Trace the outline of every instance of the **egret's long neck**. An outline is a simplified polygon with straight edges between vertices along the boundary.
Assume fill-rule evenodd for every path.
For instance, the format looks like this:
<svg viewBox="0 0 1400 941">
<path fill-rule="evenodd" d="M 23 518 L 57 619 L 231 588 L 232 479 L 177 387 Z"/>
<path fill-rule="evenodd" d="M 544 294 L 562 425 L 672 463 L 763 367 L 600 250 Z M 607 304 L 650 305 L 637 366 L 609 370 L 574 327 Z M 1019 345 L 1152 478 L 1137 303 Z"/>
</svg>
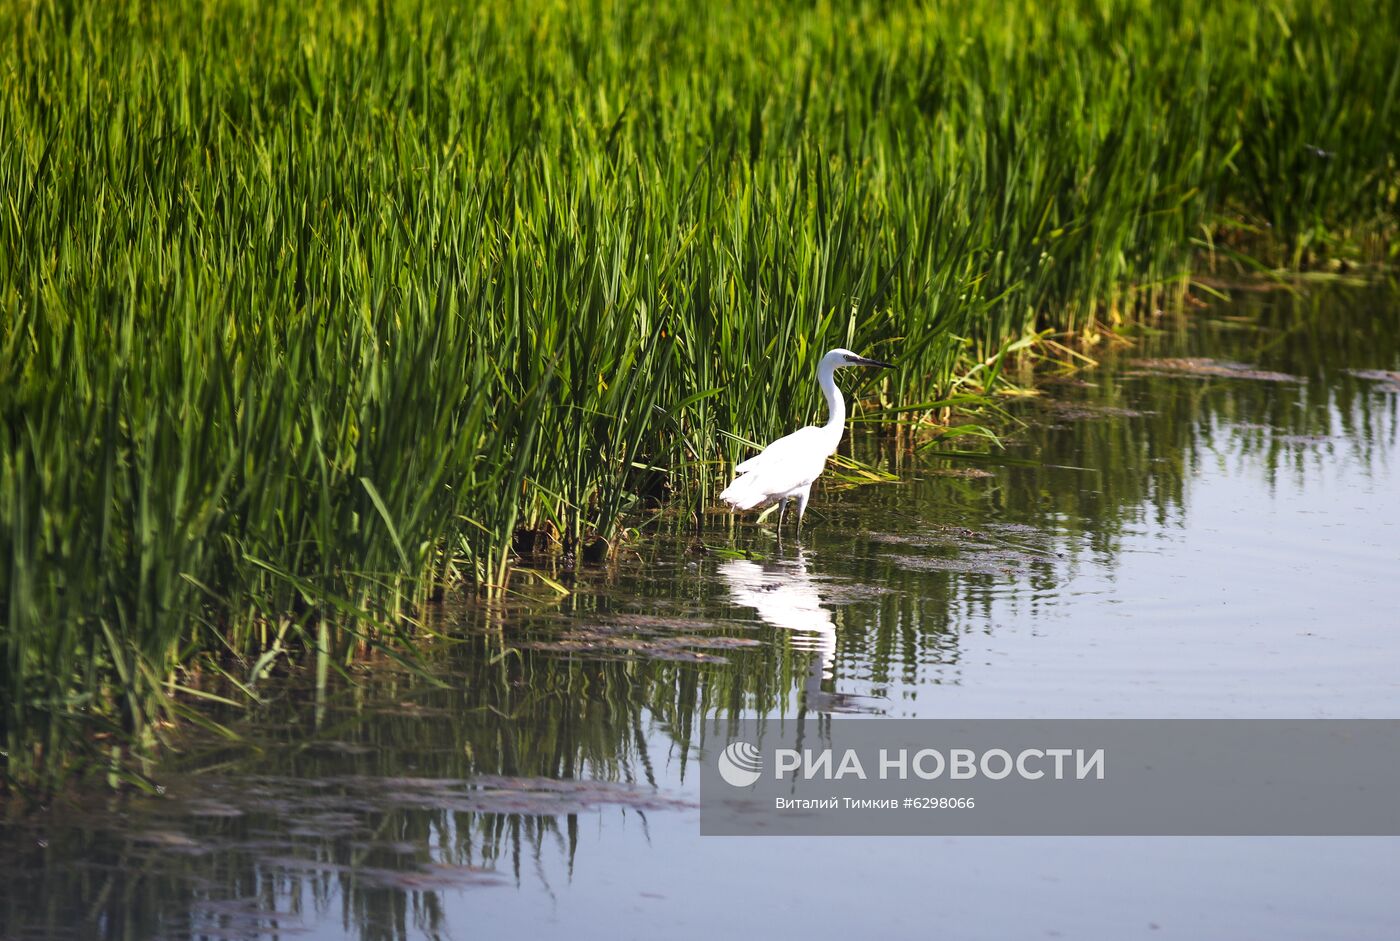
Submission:
<svg viewBox="0 0 1400 941">
<path fill-rule="evenodd" d="M 844 399 L 834 380 L 835 367 L 824 363 L 818 369 L 818 382 L 827 402 L 828 410 L 828 420 L 823 429 L 833 437 L 833 448 L 840 438 L 843 430 L 846 415 Z"/>
</svg>

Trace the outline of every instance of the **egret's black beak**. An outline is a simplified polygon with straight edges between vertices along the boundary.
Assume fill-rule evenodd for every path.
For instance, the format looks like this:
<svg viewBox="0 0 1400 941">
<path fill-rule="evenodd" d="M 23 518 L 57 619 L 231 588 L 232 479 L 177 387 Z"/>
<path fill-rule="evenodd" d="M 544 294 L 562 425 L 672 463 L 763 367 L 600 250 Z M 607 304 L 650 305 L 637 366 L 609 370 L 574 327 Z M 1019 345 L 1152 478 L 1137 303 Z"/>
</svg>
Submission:
<svg viewBox="0 0 1400 941">
<path fill-rule="evenodd" d="M 894 364 L 890 363 L 858 356 L 855 360 L 856 364 L 884 368 L 894 368 Z"/>
</svg>

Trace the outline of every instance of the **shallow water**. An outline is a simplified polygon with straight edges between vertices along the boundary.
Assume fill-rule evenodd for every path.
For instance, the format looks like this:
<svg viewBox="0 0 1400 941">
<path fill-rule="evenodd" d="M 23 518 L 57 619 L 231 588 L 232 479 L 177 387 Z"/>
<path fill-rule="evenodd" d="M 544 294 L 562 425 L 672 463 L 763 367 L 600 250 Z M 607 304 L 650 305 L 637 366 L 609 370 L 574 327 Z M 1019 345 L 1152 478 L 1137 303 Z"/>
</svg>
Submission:
<svg viewBox="0 0 1400 941">
<path fill-rule="evenodd" d="M 898 473 L 900 482 L 821 491 L 814 499 L 803 538 L 778 549 L 769 526 L 648 538 L 608 569 L 584 572 L 570 596 L 451 608 L 437 626 L 450 636 L 429 656 L 441 685 L 384 665 L 316 710 L 308 690 L 288 684 L 241 727 L 245 743 L 197 743 L 162 769 L 163 798 L 101 798 L 7 830 L 1 897 L 4 936 L 357 937 L 713 936 L 717 930 L 812 934 L 942 933 L 957 937 L 1393 937 L 1400 928 L 1400 839 L 699 838 L 695 755 L 732 715 L 764 714 L 782 722 L 819 722 L 832 712 L 905 717 L 1400 717 L 1400 318 L 1394 298 L 1350 292 L 1299 300 L 1265 294 L 1169 321 L 1131 346 L 1096 350 L 1104 365 L 1045 384 L 1046 396 L 1013 407 L 1025 423 L 999 452 L 973 456 L 907 455 L 876 439 L 858 441 L 860 455 Z"/>
</svg>

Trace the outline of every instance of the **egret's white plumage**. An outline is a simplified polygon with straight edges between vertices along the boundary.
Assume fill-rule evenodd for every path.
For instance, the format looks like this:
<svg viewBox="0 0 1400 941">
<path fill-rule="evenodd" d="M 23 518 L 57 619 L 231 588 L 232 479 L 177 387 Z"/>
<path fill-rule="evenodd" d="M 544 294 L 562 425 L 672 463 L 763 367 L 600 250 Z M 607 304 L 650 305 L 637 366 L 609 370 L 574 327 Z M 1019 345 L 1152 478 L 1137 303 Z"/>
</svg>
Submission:
<svg viewBox="0 0 1400 941">
<path fill-rule="evenodd" d="M 736 465 L 736 478 L 719 496 L 739 511 L 780 504 L 779 527 L 788 499 L 798 500 L 798 528 L 805 510 L 812 484 L 824 469 L 827 459 L 836 451 L 843 433 L 846 413 L 844 399 L 834 380 L 835 369 L 856 365 L 868 365 L 889 368 L 890 364 L 862 357 L 848 350 L 838 348 L 827 353 L 818 364 L 817 379 L 828 405 L 828 420 L 825 425 L 805 427 L 770 444 L 762 452 Z"/>
</svg>

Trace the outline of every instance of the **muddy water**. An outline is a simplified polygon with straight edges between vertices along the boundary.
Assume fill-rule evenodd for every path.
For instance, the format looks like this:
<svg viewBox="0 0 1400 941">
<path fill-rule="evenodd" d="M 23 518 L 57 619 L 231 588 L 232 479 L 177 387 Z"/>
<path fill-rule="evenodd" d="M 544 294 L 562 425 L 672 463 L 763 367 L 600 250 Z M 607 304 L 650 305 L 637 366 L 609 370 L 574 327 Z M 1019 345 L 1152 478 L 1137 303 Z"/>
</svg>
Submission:
<svg viewBox="0 0 1400 941">
<path fill-rule="evenodd" d="M 317 708 L 296 684 L 270 689 L 270 702 L 238 725 L 242 742 L 198 742 L 160 771 L 163 798 L 98 798 L 6 832 L 0 935 L 13 936 L 386 938 L 713 936 L 717 931 L 828 935 L 940 933 L 955 937 L 1393 937 L 1400 928 L 1400 839 L 703 839 L 698 836 L 695 756 L 738 714 L 814 723 L 833 713 L 909 717 L 1400 717 L 1400 319 L 1394 299 L 1351 293 L 1302 299 L 1263 295 L 1160 324 L 1133 345 L 1096 351 L 1104 365 L 1046 384 L 1047 396 L 1013 405 L 1023 423 L 1000 452 L 899 454 L 874 439 L 856 443 L 862 457 L 897 473 L 900 482 L 821 491 L 801 542 L 777 547 L 768 528 L 649 537 L 610 569 L 582 574 L 571 593 L 452 608 L 438 626 L 446 636 L 430 654 L 435 682 L 383 665 Z"/>
</svg>

